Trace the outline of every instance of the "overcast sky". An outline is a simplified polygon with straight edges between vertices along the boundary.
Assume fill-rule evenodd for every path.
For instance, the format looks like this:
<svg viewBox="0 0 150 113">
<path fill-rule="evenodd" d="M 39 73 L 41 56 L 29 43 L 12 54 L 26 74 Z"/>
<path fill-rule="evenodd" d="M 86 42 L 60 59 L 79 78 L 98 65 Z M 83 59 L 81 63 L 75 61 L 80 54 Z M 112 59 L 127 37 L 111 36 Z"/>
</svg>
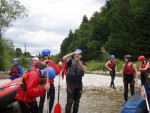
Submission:
<svg viewBox="0 0 150 113">
<path fill-rule="evenodd" d="M 33 55 L 37 55 L 35 54 L 41 53 L 42 50 L 46 48 L 50 49 L 53 55 L 59 53 L 60 51 L 60 46 L 64 38 L 67 37 L 68 34 L 71 28 L 73 31 L 78 28 L 81 22 L 84 15 L 87 15 L 88 19 L 90 18 L 95 11 L 100 11 L 100 7 L 104 5 L 106 0 L 19 0 L 23 5 L 27 7 L 28 11 L 28 17 L 25 18 L 21 20 L 17 20 L 14 24 L 13 22 L 13 27 L 9 28 L 6 32 L 4 36 L 6 39 L 10 39 L 14 43 L 15 47 L 17 47 L 21 48 L 23 53 L 25 51 L 25 47 L 24 46 L 26 42 L 26 51 L 31 53 Z"/>
</svg>

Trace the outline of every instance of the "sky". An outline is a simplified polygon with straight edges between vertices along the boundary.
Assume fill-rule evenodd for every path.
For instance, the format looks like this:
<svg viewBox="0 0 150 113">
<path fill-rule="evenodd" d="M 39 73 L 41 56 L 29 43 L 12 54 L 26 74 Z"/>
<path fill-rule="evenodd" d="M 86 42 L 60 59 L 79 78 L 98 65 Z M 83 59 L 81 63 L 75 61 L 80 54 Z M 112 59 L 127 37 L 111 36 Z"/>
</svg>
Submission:
<svg viewBox="0 0 150 113">
<path fill-rule="evenodd" d="M 82 21 L 83 16 L 86 15 L 89 20 L 95 11 L 100 11 L 100 7 L 104 6 L 106 0 L 18 0 L 27 8 L 28 12 L 28 17 L 26 17 L 13 23 L 13 26 L 6 31 L 4 35 L 5 38 L 10 40 L 13 41 L 15 48 L 21 48 L 22 52 L 25 52 L 25 43 L 26 45 L 26 51 L 31 53 L 31 55 L 36 55 L 40 53 L 44 49 L 50 49 L 52 55 L 58 54 L 60 51 L 60 46 L 63 40 L 67 37 L 70 30 L 75 31 L 73 30 L 78 29 L 78 28 Z"/>
</svg>

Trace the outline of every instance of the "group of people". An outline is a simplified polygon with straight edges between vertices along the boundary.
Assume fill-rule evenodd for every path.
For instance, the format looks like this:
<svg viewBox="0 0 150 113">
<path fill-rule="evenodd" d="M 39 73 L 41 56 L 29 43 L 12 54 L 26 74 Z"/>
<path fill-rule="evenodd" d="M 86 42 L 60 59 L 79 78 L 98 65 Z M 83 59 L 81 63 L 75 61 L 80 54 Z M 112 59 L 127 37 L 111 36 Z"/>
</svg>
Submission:
<svg viewBox="0 0 150 113">
<path fill-rule="evenodd" d="M 20 82 L 20 86 L 18 88 L 16 95 L 16 99 L 19 105 L 20 111 L 22 113 L 43 113 L 43 110 L 46 92 L 47 94 L 47 98 L 49 98 L 49 110 L 48 108 L 49 113 L 51 113 L 53 108 L 55 97 L 55 91 L 54 80 L 55 76 L 60 74 L 61 73 L 65 74 L 66 75 L 67 93 L 67 100 L 65 110 L 66 113 L 71 113 L 72 106 L 73 104 L 73 113 L 78 113 L 79 105 L 82 92 L 82 78 L 84 75 L 85 70 L 86 72 L 86 67 L 84 63 L 85 62 L 80 61 L 83 55 L 82 50 L 78 49 L 75 50 L 75 51 L 64 56 L 62 59 L 64 63 L 64 67 L 62 61 L 60 61 L 57 66 L 50 58 L 51 51 L 48 49 L 44 49 L 42 52 L 42 58 L 39 60 L 38 58 L 34 58 L 32 64 L 26 73 L 23 74 L 23 72 L 22 68 L 19 64 L 18 62 L 19 62 L 18 58 L 14 58 L 13 60 L 14 64 L 10 70 L 9 71 L 10 79 L 13 80 L 17 78 L 22 77 Z M 40 97 L 40 100 L 39 105 L 37 104 L 36 97 Z M 70 58 L 73 56 L 73 59 Z"/>
<path fill-rule="evenodd" d="M 20 110 L 21 113 L 43 113 L 43 109 L 44 105 L 46 92 L 47 92 L 47 97 L 50 99 L 49 104 L 49 112 L 51 113 L 53 108 L 55 97 L 55 91 L 54 80 L 55 76 L 60 74 L 61 73 L 62 73 L 62 78 L 64 74 L 66 75 L 67 95 L 67 100 L 65 110 L 66 113 L 71 113 L 72 106 L 73 104 L 73 113 L 78 113 L 79 106 L 80 100 L 82 93 L 82 78 L 84 75 L 85 70 L 86 72 L 86 68 L 85 64 L 81 59 L 83 55 L 82 50 L 78 49 L 77 49 L 73 52 L 66 55 L 62 58 L 64 65 L 63 65 L 62 61 L 60 61 L 57 66 L 50 58 L 51 51 L 48 49 L 44 49 L 42 52 L 42 57 L 40 60 L 36 57 L 32 59 L 33 61 L 32 65 L 30 67 L 27 72 L 23 75 L 23 70 L 21 66 L 20 66 L 18 62 L 19 62 L 18 58 L 14 58 L 13 60 L 14 64 L 10 70 L 9 69 L 10 79 L 13 80 L 22 76 L 21 81 L 17 91 L 16 98 L 18 102 Z M 122 75 L 124 87 L 124 95 L 125 103 L 128 99 L 128 85 L 130 85 L 130 88 L 131 96 L 135 93 L 134 86 L 138 78 L 137 68 L 135 64 L 133 63 L 131 55 L 125 55 L 124 58 L 125 63 L 123 64 L 122 69 Z M 138 57 L 138 61 L 142 63 L 140 64 L 139 68 L 141 81 L 141 86 L 145 85 L 146 94 L 145 95 L 143 87 L 141 87 L 141 94 L 142 98 L 148 98 L 149 103 L 150 101 L 150 63 L 146 61 L 148 60 L 142 55 Z M 114 88 L 115 89 L 116 88 L 114 82 L 116 74 L 117 64 L 116 60 L 115 55 L 111 55 L 109 60 L 105 65 L 108 69 L 110 72 L 111 78 L 110 87 Z M 36 101 L 36 97 L 40 97 L 39 106 Z M 73 55 L 73 60 L 72 58 Z"/>
<path fill-rule="evenodd" d="M 138 81 L 138 77 L 137 68 L 136 64 L 133 63 L 131 55 L 125 55 L 124 58 L 125 63 L 123 64 L 122 69 L 122 75 L 124 87 L 124 97 L 125 103 L 128 99 L 128 85 L 130 85 L 130 87 L 131 97 L 135 92 L 134 87 L 135 83 L 139 83 L 136 81 Z M 144 58 L 146 57 L 142 55 L 138 57 L 138 61 L 140 62 L 140 65 L 138 70 L 140 71 L 141 89 L 141 96 L 143 99 L 147 98 L 148 100 L 149 105 L 150 103 L 150 62 L 148 62 L 146 58 Z M 106 65 L 105 63 L 106 69 L 107 67 L 110 72 L 111 78 L 110 88 L 111 87 L 116 88 L 114 84 L 114 80 L 116 75 L 116 71 L 117 65 L 116 60 L 114 55 L 111 55 L 110 58 L 110 60 L 106 62 Z M 147 92 L 145 93 L 144 94 L 144 89 Z"/>
</svg>

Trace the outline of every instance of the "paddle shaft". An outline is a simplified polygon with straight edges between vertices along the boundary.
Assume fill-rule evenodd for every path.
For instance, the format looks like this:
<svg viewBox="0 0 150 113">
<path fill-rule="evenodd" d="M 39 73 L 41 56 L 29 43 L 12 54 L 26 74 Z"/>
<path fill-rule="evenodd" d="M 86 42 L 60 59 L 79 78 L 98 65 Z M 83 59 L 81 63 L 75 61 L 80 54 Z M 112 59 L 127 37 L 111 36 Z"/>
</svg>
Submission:
<svg viewBox="0 0 150 113">
<path fill-rule="evenodd" d="M 146 99 L 146 103 L 148 111 L 149 113 L 150 111 L 150 110 L 148 101 L 147 96 L 144 85 L 143 87 L 143 89 L 145 96 L 146 94 L 146 98 L 144 99 Z"/>
<path fill-rule="evenodd" d="M 58 101 L 54 108 L 54 113 L 61 113 L 62 109 L 61 110 L 61 106 L 59 102 L 60 90 L 60 77 L 62 70 L 59 75 L 58 88 L 58 99 L 57 97 Z"/>
<path fill-rule="evenodd" d="M 58 88 L 58 102 L 59 102 L 60 90 L 60 77 L 61 71 L 59 75 Z"/>
<path fill-rule="evenodd" d="M 48 95 L 49 90 L 47 91 L 47 113 L 49 113 L 49 95 Z M 47 68 L 47 83 L 49 83 L 48 68 Z M 47 66 L 48 67 L 48 66 Z"/>
</svg>

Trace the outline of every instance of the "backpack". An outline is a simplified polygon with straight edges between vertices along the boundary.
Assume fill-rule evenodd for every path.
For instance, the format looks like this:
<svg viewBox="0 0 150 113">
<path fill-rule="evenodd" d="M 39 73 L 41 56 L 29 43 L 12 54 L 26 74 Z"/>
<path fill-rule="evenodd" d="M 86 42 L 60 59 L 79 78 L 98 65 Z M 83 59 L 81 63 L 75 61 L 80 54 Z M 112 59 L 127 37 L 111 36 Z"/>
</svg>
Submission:
<svg viewBox="0 0 150 113">
<path fill-rule="evenodd" d="M 22 77 L 20 83 L 20 85 L 23 91 L 26 91 L 26 87 L 25 82 L 24 75 L 31 70 L 33 70 L 37 72 L 39 77 L 41 78 L 40 84 L 38 85 L 43 85 L 45 80 L 44 79 L 42 76 L 42 75 L 39 69 L 32 68 L 28 70 Z M 27 74 L 27 76 L 28 76 L 28 75 Z"/>
</svg>

